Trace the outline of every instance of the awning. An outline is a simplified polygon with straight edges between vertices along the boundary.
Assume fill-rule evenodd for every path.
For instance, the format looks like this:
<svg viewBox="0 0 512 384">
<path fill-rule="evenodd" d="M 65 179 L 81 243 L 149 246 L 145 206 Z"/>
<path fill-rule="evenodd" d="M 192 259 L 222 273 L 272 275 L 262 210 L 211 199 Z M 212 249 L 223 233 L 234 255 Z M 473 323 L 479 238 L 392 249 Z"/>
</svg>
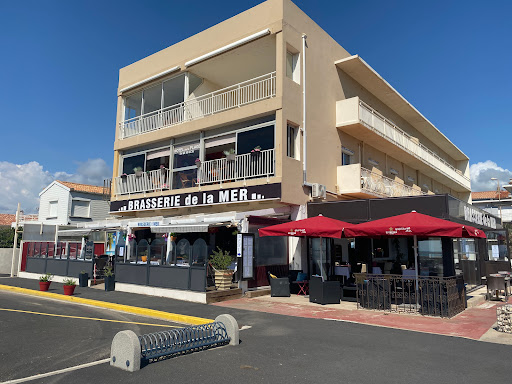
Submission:
<svg viewBox="0 0 512 384">
<path fill-rule="evenodd" d="M 160 226 L 150 227 L 152 233 L 191 233 L 208 232 L 208 224 L 201 224 L 199 225 L 178 225 Z"/>
<path fill-rule="evenodd" d="M 68 230 L 59 230 L 58 232 L 58 236 L 66 237 L 84 236 L 89 235 L 91 231 L 90 229 L 70 229 Z"/>
</svg>

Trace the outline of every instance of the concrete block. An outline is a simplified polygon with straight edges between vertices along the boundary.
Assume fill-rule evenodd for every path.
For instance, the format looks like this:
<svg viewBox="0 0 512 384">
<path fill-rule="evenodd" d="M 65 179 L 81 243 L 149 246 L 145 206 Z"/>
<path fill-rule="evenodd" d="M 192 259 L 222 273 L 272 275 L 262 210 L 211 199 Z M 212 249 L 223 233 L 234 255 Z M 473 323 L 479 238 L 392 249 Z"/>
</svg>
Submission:
<svg viewBox="0 0 512 384">
<path fill-rule="evenodd" d="M 112 342 L 111 348 L 110 365 L 131 372 L 140 370 L 141 360 L 141 346 L 137 336 L 132 330 L 124 330 L 126 331 L 121 331 L 116 334 Z"/>
<path fill-rule="evenodd" d="M 227 331 L 228 336 L 231 338 L 229 345 L 238 345 L 239 343 L 239 329 L 238 324 L 235 318 L 232 316 L 228 314 L 224 314 L 217 316 L 215 319 L 216 322 L 220 322 L 224 324 Z"/>
</svg>

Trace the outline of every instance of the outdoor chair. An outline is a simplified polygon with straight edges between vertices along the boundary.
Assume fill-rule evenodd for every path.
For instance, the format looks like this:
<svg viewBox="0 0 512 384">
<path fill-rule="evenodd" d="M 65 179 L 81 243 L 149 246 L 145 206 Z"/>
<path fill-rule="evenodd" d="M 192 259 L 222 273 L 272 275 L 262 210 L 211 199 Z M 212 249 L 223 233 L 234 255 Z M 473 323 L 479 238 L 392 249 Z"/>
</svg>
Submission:
<svg viewBox="0 0 512 384">
<path fill-rule="evenodd" d="M 324 305 L 327 304 L 339 304 L 341 299 L 341 287 L 339 281 L 323 281 L 323 278 L 320 276 L 311 276 L 309 283 L 309 296 L 310 302 L 312 302 Z"/>
<path fill-rule="evenodd" d="M 271 297 L 290 297 L 290 287 L 289 278 L 287 277 L 278 278 L 269 272 L 268 277 L 271 289 Z"/>
<path fill-rule="evenodd" d="M 508 290 L 507 283 L 504 276 L 496 276 L 495 274 L 491 274 L 486 276 L 487 286 L 487 294 L 489 298 L 492 298 L 495 293 L 496 295 L 496 299 L 499 299 L 499 295 L 500 291 L 504 291 L 505 301 L 509 300 L 508 299 Z"/>
</svg>

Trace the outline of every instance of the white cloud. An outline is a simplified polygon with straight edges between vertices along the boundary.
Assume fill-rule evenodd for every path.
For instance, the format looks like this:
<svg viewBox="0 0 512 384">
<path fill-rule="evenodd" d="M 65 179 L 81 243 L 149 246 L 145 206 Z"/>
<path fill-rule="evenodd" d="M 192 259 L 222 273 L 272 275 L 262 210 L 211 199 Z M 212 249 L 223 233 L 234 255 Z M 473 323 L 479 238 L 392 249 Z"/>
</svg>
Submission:
<svg viewBox="0 0 512 384">
<path fill-rule="evenodd" d="M 32 213 L 36 213 L 39 205 L 39 193 L 49 184 L 55 180 L 71 181 L 73 182 L 97 185 L 103 185 L 103 179 L 111 177 L 112 173 L 109 167 L 103 159 L 90 159 L 85 162 L 78 163 L 77 169 L 75 173 L 71 174 L 64 172 L 58 172 L 52 173 L 43 169 L 43 166 L 37 162 L 33 161 L 26 164 L 15 164 L 7 162 L 0 162 L 0 213 L 15 213 L 18 201 L 21 203 L 21 208 L 27 214 Z"/>
<path fill-rule="evenodd" d="M 488 160 L 484 162 L 479 162 L 470 166 L 470 174 L 472 191 L 489 191 L 497 189 L 497 181 L 490 179 L 492 178 L 498 178 L 501 186 L 508 184 L 512 176 L 512 171 L 502 168 L 492 161 Z"/>
</svg>

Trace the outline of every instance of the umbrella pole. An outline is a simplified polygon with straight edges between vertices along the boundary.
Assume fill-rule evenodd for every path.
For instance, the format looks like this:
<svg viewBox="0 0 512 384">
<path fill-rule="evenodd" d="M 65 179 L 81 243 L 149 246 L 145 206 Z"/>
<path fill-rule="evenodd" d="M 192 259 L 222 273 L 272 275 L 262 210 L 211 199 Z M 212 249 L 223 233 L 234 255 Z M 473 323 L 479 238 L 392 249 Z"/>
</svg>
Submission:
<svg viewBox="0 0 512 384">
<path fill-rule="evenodd" d="M 414 241 L 413 247 L 414 251 L 415 265 L 415 282 L 416 300 L 416 304 L 420 303 L 419 302 L 419 298 L 418 291 L 419 291 L 418 287 L 419 283 L 418 278 L 419 273 L 418 272 L 418 244 L 417 235 L 414 235 L 413 239 Z"/>
</svg>

